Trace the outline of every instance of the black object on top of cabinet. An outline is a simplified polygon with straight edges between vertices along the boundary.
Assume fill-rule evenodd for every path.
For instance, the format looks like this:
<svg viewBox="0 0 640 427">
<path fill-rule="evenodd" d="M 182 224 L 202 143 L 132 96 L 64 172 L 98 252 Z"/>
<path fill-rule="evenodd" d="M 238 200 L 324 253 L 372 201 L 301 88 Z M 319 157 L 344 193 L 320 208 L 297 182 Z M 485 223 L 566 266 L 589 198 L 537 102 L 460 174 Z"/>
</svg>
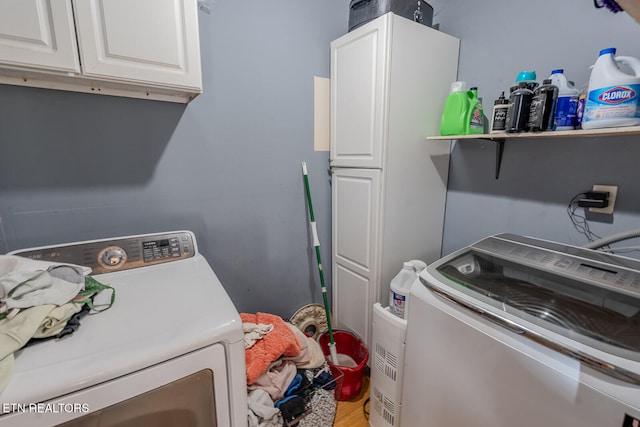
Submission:
<svg viewBox="0 0 640 427">
<path fill-rule="evenodd" d="M 395 14 L 430 27 L 432 25 L 433 13 L 433 7 L 421 0 L 351 0 L 349 7 L 349 32 L 358 27 L 372 20 L 389 12 L 393 12 Z"/>
</svg>

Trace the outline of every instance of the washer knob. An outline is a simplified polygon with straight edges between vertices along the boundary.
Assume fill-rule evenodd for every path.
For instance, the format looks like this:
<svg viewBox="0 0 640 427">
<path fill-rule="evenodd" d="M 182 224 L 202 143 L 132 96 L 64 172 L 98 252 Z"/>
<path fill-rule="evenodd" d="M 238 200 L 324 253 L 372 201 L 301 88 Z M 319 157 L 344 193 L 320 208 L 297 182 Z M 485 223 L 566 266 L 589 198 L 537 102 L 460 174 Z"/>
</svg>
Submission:
<svg viewBox="0 0 640 427">
<path fill-rule="evenodd" d="M 124 249 L 119 247 L 113 246 L 106 248 L 100 253 L 99 258 L 100 263 L 105 267 L 110 268 L 118 267 L 124 264 L 127 259 L 127 255 Z"/>
</svg>

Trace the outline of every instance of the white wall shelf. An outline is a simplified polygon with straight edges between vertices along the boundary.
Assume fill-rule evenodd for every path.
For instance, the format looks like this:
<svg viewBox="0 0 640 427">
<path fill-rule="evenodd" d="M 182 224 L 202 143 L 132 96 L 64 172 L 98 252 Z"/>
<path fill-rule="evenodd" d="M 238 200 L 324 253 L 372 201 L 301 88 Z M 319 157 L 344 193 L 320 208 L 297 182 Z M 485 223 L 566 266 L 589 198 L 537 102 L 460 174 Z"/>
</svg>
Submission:
<svg viewBox="0 0 640 427">
<path fill-rule="evenodd" d="M 530 132 L 514 133 L 499 132 L 487 134 L 457 135 L 447 136 L 432 136 L 425 138 L 428 140 L 489 140 L 496 142 L 496 157 L 495 178 L 498 180 L 504 148 L 504 142 L 508 139 L 568 138 L 595 137 L 612 137 L 617 136 L 640 135 L 640 126 L 632 126 L 628 127 L 589 129 L 562 131 Z"/>
</svg>

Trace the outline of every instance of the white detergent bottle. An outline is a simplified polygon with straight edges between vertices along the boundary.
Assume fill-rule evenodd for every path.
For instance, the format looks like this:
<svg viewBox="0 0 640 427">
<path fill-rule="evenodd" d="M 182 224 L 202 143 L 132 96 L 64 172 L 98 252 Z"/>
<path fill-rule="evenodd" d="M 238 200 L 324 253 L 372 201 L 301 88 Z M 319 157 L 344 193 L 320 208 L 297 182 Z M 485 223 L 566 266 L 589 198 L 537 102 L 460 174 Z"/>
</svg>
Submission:
<svg viewBox="0 0 640 427">
<path fill-rule="evenodd" d="M 582 121 L 582 129 L 588 129 L 640 125 L 640 60 L 631 57 L 615 56 L 616 48 L 608 48 L 600 51 L 600 55 L 592 69 L 589 81 L 586 103 Z M 626 64 L 634 73 L 629 74 L 621 70 L 617 64 Z"/>
<path fill-rule="evenodd" d="M 550 78 L 551 84 L 558 87 L 558 94 L 554 117 L 555 126 L 555 130 L 574 130 L 577 123 L 577 111 L 580 92 L 567 80 L 563 69 L 557 69 L 552 71 Z"/>
<path fill-rule="evenodd" d="M 412 284 L 417 277 L 412 262 L 404 262 L 403 267 L 397 275 L 390 281 L 389 308 L 392 314 L 405 320 L 408 310 L 409 292 Z"/>
</svg>

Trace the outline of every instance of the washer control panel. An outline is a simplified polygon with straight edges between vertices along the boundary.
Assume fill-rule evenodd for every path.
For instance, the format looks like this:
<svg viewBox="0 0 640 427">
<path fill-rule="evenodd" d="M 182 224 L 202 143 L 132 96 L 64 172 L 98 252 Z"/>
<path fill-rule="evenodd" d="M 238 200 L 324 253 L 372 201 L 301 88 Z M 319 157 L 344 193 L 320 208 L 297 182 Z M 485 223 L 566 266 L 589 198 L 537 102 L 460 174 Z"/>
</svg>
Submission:
<svg viewBox="0 0 640 427">
<path fill-rule="evenodd" d="M 493 255 L 541 270 L 577 279 L 589 281 L 599 286 L 603 286 L 628 292 L 635 296 L 640 294 L 640 263 L 636 260 L 587 249 L 519 236 L 505 234 L 487 238 L 475 243 L 472 247 Z"/>
<path fill-rule="evenodd" d="M 9 254 L 28 257 L 32 259 L 81 265 L 92 268 L 92 274 L 98 274 L 135 268 L 180 260 L 193 257 L 197 252 L 195 237 L 190 231 L 181 231 L 179 232 L 161 233 L 100 240 L 14 251 Z"/>
</svg>

